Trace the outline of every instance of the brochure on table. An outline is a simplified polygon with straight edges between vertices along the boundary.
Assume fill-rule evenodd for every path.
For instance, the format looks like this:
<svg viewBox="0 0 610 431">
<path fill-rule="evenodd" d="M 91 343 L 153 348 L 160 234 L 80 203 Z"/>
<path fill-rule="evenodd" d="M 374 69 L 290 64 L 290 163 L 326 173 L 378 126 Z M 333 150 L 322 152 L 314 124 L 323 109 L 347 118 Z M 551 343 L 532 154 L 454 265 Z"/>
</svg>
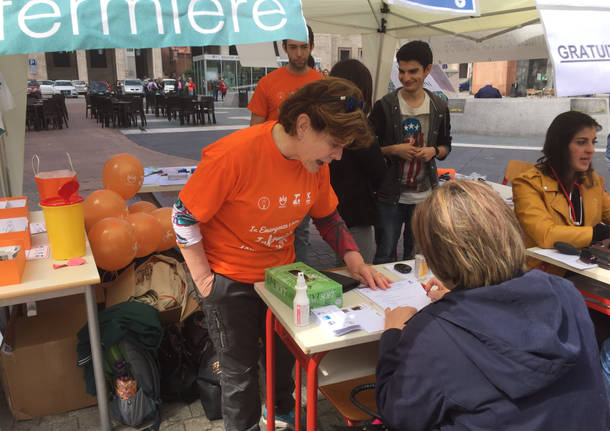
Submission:
<svg viewBox="0 0 610 431">
<path fill-rule="evenodd" d="M 179 166 L 175 167 L 164 167 L 160 168 L 156 167 L 148 167 L 144 168 L 144 178 L 143 185 L 156 185 L 160 186 L 167 185 L 175 185 L 186 184 L 191 175 L 195 170 L 197 166 Z"/>
</svg>

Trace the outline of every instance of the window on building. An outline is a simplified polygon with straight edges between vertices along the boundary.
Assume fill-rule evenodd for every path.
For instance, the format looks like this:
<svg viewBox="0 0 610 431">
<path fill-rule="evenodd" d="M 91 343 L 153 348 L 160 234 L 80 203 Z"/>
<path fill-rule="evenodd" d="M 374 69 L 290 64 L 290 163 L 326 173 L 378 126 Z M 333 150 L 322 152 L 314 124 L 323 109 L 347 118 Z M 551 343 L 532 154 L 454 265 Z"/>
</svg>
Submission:
<svg viewBox="0 0 610 431">
<path fill-rule="evenodd" d="M 362 48 L 358 48 L 358 59 L 361 60 L 362 60 L 363 56 L 363 52 Z"/>
<path fill-rule="evenodd" d="M 107 68 L 106 50 L 99 49 L 97 50 L 89 50 L 90 60 L 90 67 L 95 68 Z"/>
<path fill-rule="evenodd" d="M 468 63 L 460 63 L 459 66 L 459 79 L 463 79 L 468 78 Z"/>
<path fill-rule="evenodd" d="M 205 54 L 209 54 L 220 55 L 220 46 L 215 45 L 212 45 L 208 46 L 204 46 L 203 49 Z"/>
<path fill-rule="evenodd" d="M 238 55 L 238 53 L 235 45 L 231 45 L 230 47 L 229 45 L 229 55 Z"/>
<path fill-rule="evenodd" d="M 351 58 L 351 48 L 339 48 L 339 61 Z"/>
<path fill-rule="evenodd" d="M 192 56 L 198 56 L 203 54 L 203 47 L 193 46 L 191 46 L 191 50 Z"/>
<path fill-rule="evenodd" d="M 70 53 L 68 52 L 63 51 L 61 52 L 54 52 L 53 55 L 53 66 L 56 67 L 70 67 Z"/>
</svg>

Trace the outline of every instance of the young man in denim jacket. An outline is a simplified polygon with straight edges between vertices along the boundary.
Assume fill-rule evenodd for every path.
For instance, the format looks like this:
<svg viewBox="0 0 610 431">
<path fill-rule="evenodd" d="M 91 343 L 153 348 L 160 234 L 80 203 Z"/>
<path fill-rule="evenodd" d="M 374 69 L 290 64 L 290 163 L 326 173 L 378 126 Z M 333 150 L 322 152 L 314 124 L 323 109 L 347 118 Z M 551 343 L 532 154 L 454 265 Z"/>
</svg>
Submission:
<svg viewBox="0 0 610 431">
<path fill-rule="evenodd" d="M 375 227 L 375 235 L 377 247 L 374 263 L 379 264 L 398 260 L 396 249 L 401 230 L 404 223 L 404 252 L 403 259 L 409 259 L 413 257 L 414 242 L 410 222 L 416 204 L 424 200 L 438 183 L 435 159 L 444 160 L 451 150 L 450 121 L 447 103 L 431 92 L 424 88 L 424 81 L 432 67 L 432 53 L 428 43 L 421 41 L 411 41 L 400 48 L 396 55 L 399 69 L 399 79 L 404 86 L 376 101 L 370 117 L 379 140 L 383 154 L 389 159 L 389 168 L 383 184 L 377 192 L 378 220 Z"/>
</svg>

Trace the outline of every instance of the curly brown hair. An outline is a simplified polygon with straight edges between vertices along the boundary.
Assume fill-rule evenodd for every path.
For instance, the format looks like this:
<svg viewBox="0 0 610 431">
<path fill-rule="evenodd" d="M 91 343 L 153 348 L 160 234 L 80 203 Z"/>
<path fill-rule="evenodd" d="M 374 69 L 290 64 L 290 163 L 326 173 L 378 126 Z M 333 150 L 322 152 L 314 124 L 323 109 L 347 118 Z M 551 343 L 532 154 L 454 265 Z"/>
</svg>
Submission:
<svg viewBox="0 0 610 431">
<path fill-rule="evenodd" d="M 374 140 L 374 136 L 366 115 L 359 106 L 347 113 L 346 100 L 328 100 L 334 98 L 345 97 L 355 99 L 359 102 L 363 100 L 362 92 L 351 82 L 341 78 L 330 77 L 307 84 L 298 90 L 280 105 L 278 121 L 289 135 L 295 136 L 297 118 L 302 114 L 306 114 L 310 119 L 312 128 L 318 132 L 324 132 L 339 141 L 348 143 L 350 148 L 370 147 Z"/>
</svg>

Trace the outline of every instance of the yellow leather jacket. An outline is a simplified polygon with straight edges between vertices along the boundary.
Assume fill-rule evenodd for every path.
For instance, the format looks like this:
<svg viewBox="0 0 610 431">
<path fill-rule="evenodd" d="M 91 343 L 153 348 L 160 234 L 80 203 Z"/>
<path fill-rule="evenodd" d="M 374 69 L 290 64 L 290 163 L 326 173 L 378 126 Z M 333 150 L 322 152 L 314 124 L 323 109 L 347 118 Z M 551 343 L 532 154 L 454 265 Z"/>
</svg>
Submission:
<svg viewBox="0 0 610 431">
<path fill-rule="evenodd" d="M 568 203 L 557 181 L 553 178 L 545 175 L 536 168 L 532 168 L 519 176 L 512 181 L 514 206 L 516 215 L 525 234 L 526 247 L 552 248 L 556 241 L 568 242 L 578 248 L 586 247 L 592 242 L 593 227 L 602 221 L 610 225 L 610 197 L 604 189 L 604 180 L 593 171 L 593 185 L 585 183 L 581 186 L 584 217 L 584 226 L 575 226 L 570 219 L 570 211 Z M 538 267 L 543 263 L 538 259 L 528 258 L 526 263 L 529 269 Z M 559 271 L 548 271 L 556 273 Z"/>
</svg>

